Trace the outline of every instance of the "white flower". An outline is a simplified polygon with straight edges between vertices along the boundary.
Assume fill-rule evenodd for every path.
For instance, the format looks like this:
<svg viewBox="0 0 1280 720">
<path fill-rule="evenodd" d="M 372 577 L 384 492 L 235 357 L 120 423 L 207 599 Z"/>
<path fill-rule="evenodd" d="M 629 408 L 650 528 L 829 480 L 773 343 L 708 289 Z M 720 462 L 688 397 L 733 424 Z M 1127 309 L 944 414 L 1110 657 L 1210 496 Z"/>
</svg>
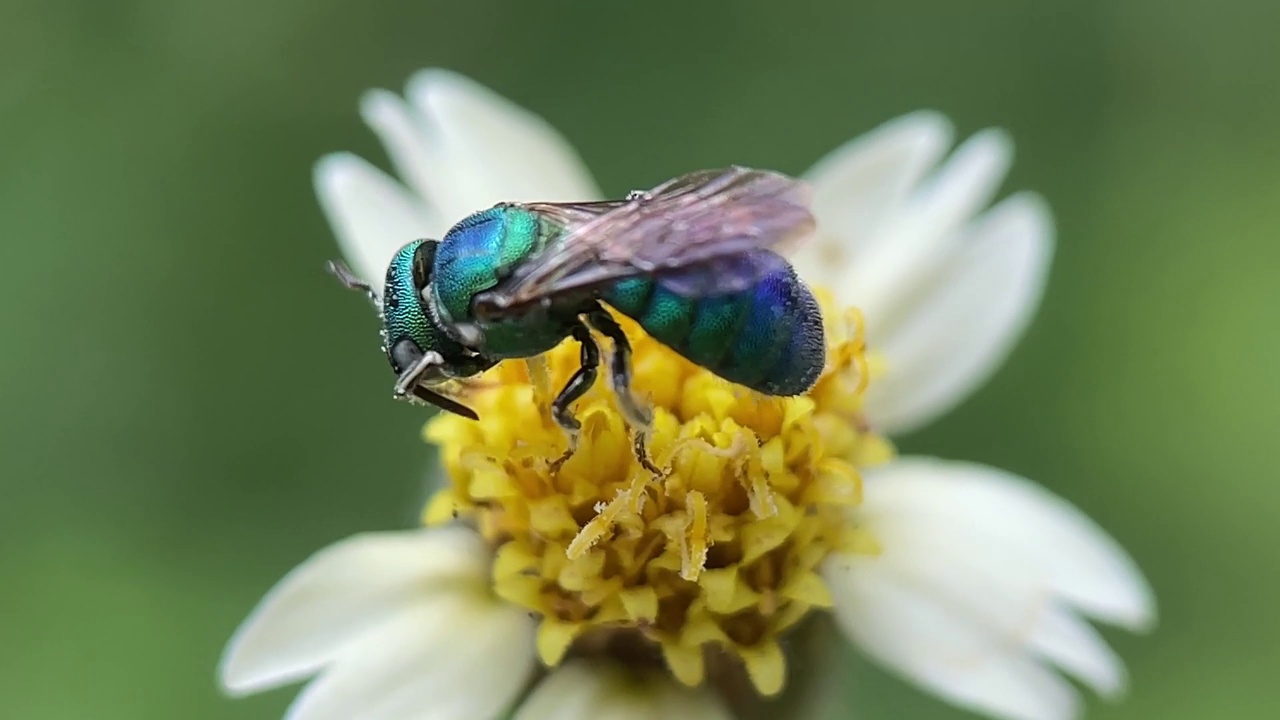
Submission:
<svg viewBox="0 0 1280 720">
<path fill-rule="evenodd" d="M 1125 667 L 1083 617 L 1090 617 L 1134 630 L 1146 629 L 1153 620 L 1153 598 L 1137 567 L 1114 541 L 1076 508 L 1022 478 L 986 466 L 921 458 L 903 458 L 865 473 L 865 500 L 856 515 L 883 547 L 879 556 L 833 555 L 822 571 L 832 590 L 838 623 L 863 651 L 907 678 L 960 705 L 997 717 L 1033 720 L 1067 719 L 1077 716 L 1079 699 L 1071 685 L 1050 668 L 1056 666 L 1105 696 L 1114 698 L 1125 689 Z"/>
<path fill-rule="evenodd" d="M 221 666 L 222 686 L 235 695 L 248 694 L 317 675 L 295 699 L 286 716 L 291 720 L 489 720 L 513 707 L 537 672 L 532 623 L 526 612 L 494 598 L 489 590 L 489 550 L 472 530 L 456 527 L 359 535 L 338 543 L 316 554 L 285 577 L 263 600 L 230 641 Z M 667 678 L 653 677 L 637 691 L 633 681 L 613 668 L 591 669 L 579 664 L 567 664 L 542 679 L 514 717 L 518 720 L 606 720 L 660 716 L 648 710 L 692 708 L 691 718 L 729 719 L 712 695 L 678 686 Z"/>
<path fill-rule="evenodd" d="M 514 716 L 513 720 L 648 720 L 664 718 L 689 718 L 693 720 L 732 720 L 728 711 L 709 693 L 683 687 L 662 676 L 649 675 L 639 679 L 613 666 L 574 660 L 558 668 L 536 687 Z"/>
<path fill-rule="evenodd" d="M 296 699 L 287 715 L 293 720 L 368 718 L 493 718 L 510 705 L 535 671 L 531 622 L 525 613 L 492 597 L 488 590 L 488 550 L 478 536 L 463 527 L 358 535 L 321 551 L 289 574 L 262 601 L 229 643 L 221 668 L 222 683 L 232 694 L 247 694 L 319 674 Z"/>
<path fill-rule="evenodd" d="M 864 472 L 864 501 L 854 514 L 882 549 L 875 555 L 832 555 L 822 567 L 840 627 L 862 650 L 897 673 L 952 702 L 1002 719 L 1051 720 L 1076 716 L 1080 699 L 1058 669 L 1109 697 L 1124 690 L 1124 667 L 1084 617 L 1142 630 L 1154 621 L 1154 600 L 1138 569 L 1118 545 L 1078 510 L 1030 482 L 984 466 L 902 457 Z M 871 346 L 885 367 L 868 394 L 866 416 L 873 427 L 893 433 L 920 427 L 960 402 L 1000 364 L 1038 305 L 1051 253 L 1053 228 L 1045 203 L 1031 194 L 1016 194 L 987 209 L 1012 157 L 1011 143 L 1001 132 L 984 130 L 947 155 L 952 131 L 944 117 L 919 112 L 893 121 L 831 153 L 810 170 L 820 234 L 791 258 L 802 274 L 865 311 Z M 293 718 L 497 717 L 537 677 L 532 626 L 522 613 L 493 599 L 486 589 L 485 551 L 477 536 L 456 528 L 356 538 L 319 554 L 280 583 L 235 637 L 223 666 L 223 684 L 236 693 L 251 692 L 319 673 L 290 710 Z M 590 200 L 601 196 L 569 144 L 542 120 L 455 73 L 429 69 L 411 80 L 406 101 L 382 90 L 368 94 L 361 105 L 366 120 L 382 139 L 405 186 L 357 157 L 341 153 L 324 158 L 315 170 L 316 191 L 355 272 L 377 285 L 393 251 L 414 237 L 440 237 L 455 220 L 501 200 Z M 686 717 L 729 717 L 712 695 L 656 681 L 637 694 L 617 692 L 614 671 L 570 662 L 537 681 L 515 718 L 660 717 L 656 709 L 680 707 Z"/>
<path fill-rule="evenodd" d="M 1012 161 L 1012 143 L 1002 131 L 983 130 L 960 145 L 939 167 L 952 141 L 951 125 L 938 113 L 920 112 L 897 119 L 832 152 L 806 174 L 814 187 L 814 203 L 822 237 L 801 247 L 791 260 L 808 280 L 838 290 L 842 304 L 859 307 L 867 319 L 869 344 L 890 370 L 869 387 L 867 414 L 874 425 L 892 435 L 925 425 L 957 404 L 996 370 L 1026 326 L 1040 300 L 1052 252 L 1053 226 L 1047 206 L 1032 193 L 1017 193 L 986 210 Z"/>
<path fill-rule="evenodd" d="M 792 260 L 806 279 L 841 291 L 841 304 L 859 307 L 867 319 L 870 344 L 892 370 L 871 386 L 867 413 L 875 426 L 893 434 L 927 424 L 964 398 L 999 366 L 1038 306 L 1051 255 L 1053 227 L 1048 210 L 1039 196 L 1021 192 L 984 212 L 1011 163 L 1013 145 L 1004 133 L 990 129 L 967 140 L 938 168 L 951 143 L 952 128 L 943 116 L 923 111 L 897 119 L 830 153 L 809 171 L 822 237 L 802 245 Z M 408 189 L 364 160 L 349 154 L 332 154 L 316 166 L 317 194 L 355 271 L 378 287 L 389 259 L 408 237 L 442 237 L 449 226 L 469 213 L 501 201 L 596 199 L 602 196 L 571 146 L 543 120 L 467 79 L 447 71 L 427 69 L 408 83 L 408 102 L 386 91 L 370 91 L 362 101 L 362 114 L 379 135 Z"/>
<path fill-rule="evenodd" d="M 322 207 L 332 223 L 341 246 L 356 273 L 379 287 L 390 257 L 410 238 L 440 238 L 457 219 L 501 201 L 569 201 L 600 197 L 600 192 L 570 145 L 543 120 L 465 78 L 445 70 L 425 70 L 412 77 L 407 89 L 408 102 L 385 90 L 370 91 L 361 101 L 361 112 L 367 123 L 377 132 L 408 189 L 358 156 L 342 153 L 327 156 L 316 166 L 315 185 Z"/>
</svg>

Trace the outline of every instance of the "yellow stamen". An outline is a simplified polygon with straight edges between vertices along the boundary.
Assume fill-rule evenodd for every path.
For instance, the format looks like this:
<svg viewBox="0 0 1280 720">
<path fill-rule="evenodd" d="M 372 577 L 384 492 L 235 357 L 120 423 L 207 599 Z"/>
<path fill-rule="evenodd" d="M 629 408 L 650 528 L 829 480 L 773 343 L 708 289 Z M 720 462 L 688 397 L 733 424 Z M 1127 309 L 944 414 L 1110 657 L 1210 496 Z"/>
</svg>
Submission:
<svg viewBox="0 0 1280 720">
<path fill-rule="evenodd" d="M 682 551 L 680 576 L 684 579 L 693 582 L 697 580 L 705 566 L 709 542 L 708 536 L 707 503 L 702 493 L 697 491 L 690 491 L 686 496 L 686 526 Z"/>
<path fill-rule="evenodd" d="M 628 491 L 619 491 L 615 498 L 607 504 L 597 503 L 594 508 L 597 514 L 586 524 L 569 545 L 566 551 L 567 556 L 571 559 L 576 559 L 581 557 L 604 536 L 613 529 L 616 518 L 625 510 L 635 504 Z"/>
<path fill-rule="evenodd" d="M 873 370 L 867 360 L 860 313 L 835 313 L 824 297 L 828 327 L 828 367 L 814 388 L 803 398 L 771 398 L 752 393 L 686 361 L 621 318 L 634 349 L 633 387 L 654 411 L 646 436 L 649 456 L 662 472 L 655 476 L 636 461 L 631 432 L 607 383 L 598 382 L 573 409 L 582 424 L 575 453 L 557 468 L 568 441 L 547 410 L 551 396 L 578 366 L 578 348 L 571 341 L 530 362 L 505 361 L 465 388 L 465 401 L 481 415 L 479 423 L 443 413 L 428 423 L 424 436 L 438 446 L 451 483 L 426 506 L 423 522 L 435 525 L 458 517 L 473 523 L 496 550 L 492 573 L 495 593 L 538 616 L 537 650 L 544 664 L 556 665 L 569 654 L 609 645 L 595 640 L 619 632 L 655 647 L 677 680 L 695 686 L 707 677 L 705 646 L 717 646 L 740 659 L 744 672 L 762 695 L 782 691 L 787 665 L 779 638 L 813 609 L 831 606 L 831 595 L 816 568 L 830 552 L 878 552 L 876 540 L 850 522 L 848 510 L 861 502 L 860 466 L 889 459 L 893 446 L 867 429 L 861 417 L 861 398 Z"/>
</svg>

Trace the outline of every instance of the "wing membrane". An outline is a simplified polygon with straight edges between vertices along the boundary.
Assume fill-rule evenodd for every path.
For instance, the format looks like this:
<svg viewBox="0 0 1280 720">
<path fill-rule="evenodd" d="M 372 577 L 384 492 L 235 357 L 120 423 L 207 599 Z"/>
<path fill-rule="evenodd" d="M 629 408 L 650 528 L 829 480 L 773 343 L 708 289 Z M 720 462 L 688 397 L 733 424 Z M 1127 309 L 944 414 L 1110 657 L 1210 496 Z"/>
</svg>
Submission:
<svg viewBox="0 0 1280 720">
<path fill-rule="evenodd" d="M 530 203 L 521 205 L 565 226 L 564 236 L 539 256 L 521 264 L 510 277 L 475 298 L 476 313 L 491 317 L 517 314 L 549 299 L 585 292 L 628 277 L 647 275 L 684 294 L 699 295 L 731 292 L 751 284 L 759 268 L 769 263 L 746 257 L 764 257 L 755 251 L 809 234 L 814 227 L 807 185 L 779 173 L 737 167 L 699 171 L 670 180 L 646 192 L 633 193 L 626 200 L 597 203 Z"/>
</svg>

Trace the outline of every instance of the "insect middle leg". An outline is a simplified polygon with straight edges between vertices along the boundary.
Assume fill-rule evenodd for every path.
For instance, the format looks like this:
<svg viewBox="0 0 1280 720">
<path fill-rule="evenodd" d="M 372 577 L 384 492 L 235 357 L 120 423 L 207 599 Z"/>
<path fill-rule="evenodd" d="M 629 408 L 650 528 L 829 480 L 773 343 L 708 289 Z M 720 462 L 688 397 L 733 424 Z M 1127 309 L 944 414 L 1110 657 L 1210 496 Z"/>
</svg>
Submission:
<svg viewBox="0 0 1280 720">
<path fill-rule="evenodd" d="M 629 341 L 621 327 L 607 310 L 598 304 L 586 314 L 587 322 L 600 333 L 610 338 L 614 346 L 610 367 L 611 381 L 621 412 L 635 431 L 634 446 L 638 461 L 646 470 L 657 475 L 663 474 L 649 459 L 645 443 L 645 435 L 652 422 L 652 414 L 639 403 L 631 392 L 631 361 L 632 351 Z"/>
<path fill-rule="evenodd" d="M 581 423 L 572 413 L 570 406 L 587 392 L 597 379 L 600 356 L 598 347 L 587 326 L 580 322 L 573 327 L 571 336 L 580 343 L 580 366 L 556 397 L 552 403 L 552 414 L 554 419 L 566 433 L 569 440 L 567 449 L 563 455 L 552 463 L 551 469 L 554 473 L 571 457 L 576 450 Z"/>
</svg>

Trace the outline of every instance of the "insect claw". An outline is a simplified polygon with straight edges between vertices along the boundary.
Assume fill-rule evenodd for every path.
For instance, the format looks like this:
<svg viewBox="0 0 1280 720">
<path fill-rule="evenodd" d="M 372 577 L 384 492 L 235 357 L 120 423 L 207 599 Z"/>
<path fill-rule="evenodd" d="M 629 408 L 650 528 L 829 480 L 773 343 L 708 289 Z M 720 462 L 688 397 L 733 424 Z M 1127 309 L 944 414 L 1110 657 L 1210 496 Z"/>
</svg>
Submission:
<svg viewBox="0 0 1280 720">
<path fill-rule="evenodd" d="M 665 476 L 666 472 L 660 469 L 651 461 L 647 450 L 646 439 L 647 432 L 638 428 L 634 435 L 634 450 L 637 460 L 644 469 L 653 474 L 656 479 Z"/>
<path fill-rule="evenodd" d="M 549 469 L 552 474 L 558 474 L 564 463 L 572 457 L 576 451 L 578 443 L 578 431 L 571 432 L 565 431 L 568 438 L 568 446 L 565 452 L 550 464 Z"/>
</svg>

